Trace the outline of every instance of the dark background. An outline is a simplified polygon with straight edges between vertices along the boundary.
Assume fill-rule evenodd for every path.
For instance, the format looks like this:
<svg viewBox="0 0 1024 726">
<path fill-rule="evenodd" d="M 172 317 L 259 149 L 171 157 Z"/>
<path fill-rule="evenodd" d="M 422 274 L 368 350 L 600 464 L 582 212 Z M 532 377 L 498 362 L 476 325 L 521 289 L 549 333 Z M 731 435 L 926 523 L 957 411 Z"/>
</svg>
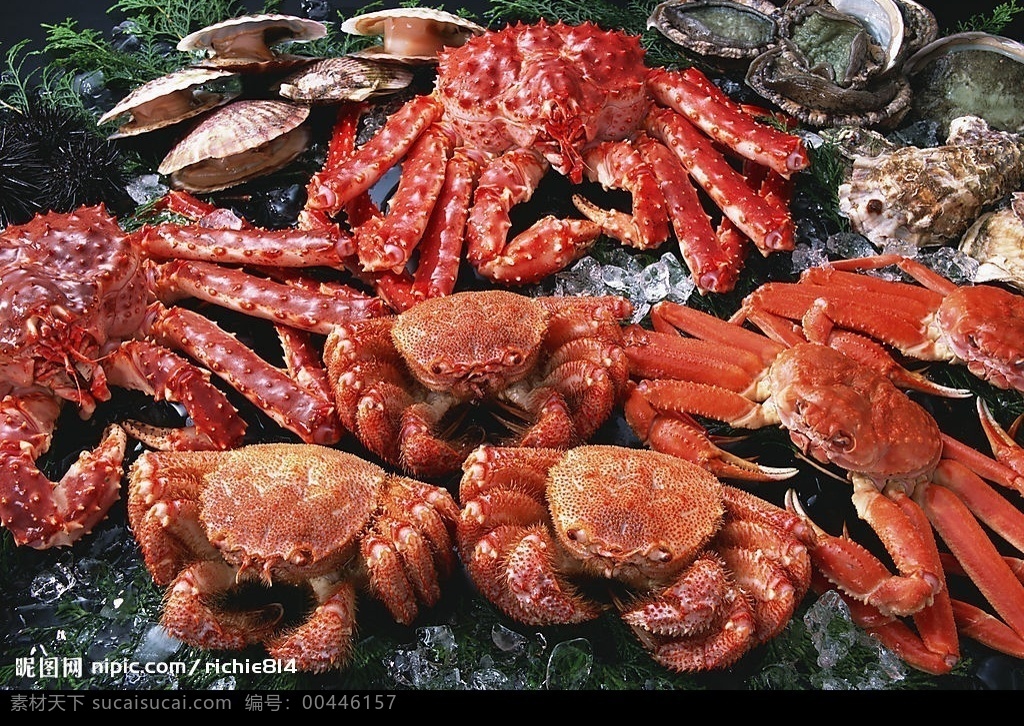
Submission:
<svg viewBox="0 0 1024 726">
<path fill-rule="evenodd" d="M 0 25 L 0 53 L 5 55 L 8 48 L 21 39 L 28 38 L 32 40 L 31 49 L 41 50 L 46 36 L 41 24 L 57 24 L 69 17 L 76 18 L 79 28 L 89 28 L 107 32 L 121 20 L 118 16 L 107 12 L 115 0 L 3 0 L 4 10 Z M 982 0 L 953 3 L 946 1 L 935 3 L 922 3 L 931 8 L 939 21 L 940 35 L 955 31 L 957 22 L 973 15 L 989 13 L 993 7 L 1000 4 L 1000 0 Z M 331 6 L 346 17 L 357 14 L 367 4 L 367 0 L 328 0 Z M 484 0 L 461 0 L 454 3 L 445 3 L 445 7 L 464 7 L 474 12 L 488 5 Z M 1024 18 L 1019 14 L 1005 34 L 1019 40 L 1024 39 Z M 301 14 L 302 0 L 285 0 L 281 11 L 291 14 Z M 262 8 L 262 2 L 247 0 L 246 5 L 254 9 Z M 397 2 L 385 2 L 386 7 L 397 6 Z"/>
</svg>

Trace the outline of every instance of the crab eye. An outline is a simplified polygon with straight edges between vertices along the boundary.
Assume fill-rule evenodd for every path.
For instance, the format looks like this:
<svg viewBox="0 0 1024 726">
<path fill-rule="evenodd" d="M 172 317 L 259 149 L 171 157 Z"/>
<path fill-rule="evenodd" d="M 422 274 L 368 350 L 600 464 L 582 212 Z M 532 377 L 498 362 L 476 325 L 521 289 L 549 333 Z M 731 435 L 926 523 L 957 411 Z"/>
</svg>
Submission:
<svg viewBox="0 0 1024 726">
<path fill-rule="evenodd" d="M 523 362 L 524 358 L 523 354 L 519 351 L 514 350 L 506 352 L 505 360 L 507 365 L 516 366 L 520 365 Z"/>
<path fill-rule="evenodd" d="M 854 437 L 846 432 L 839 431 L 830 438 L 830 445 L 833 449 L 843 451 L 848 451 L 853 448 Z"/>
<path fill-rule="evenodd" d="M 672 553 L 664 548 L 656 548 L 649 553 L 648 557 L 651 561 L 659 563 L 666 563 L 672 560 Z"/>
<path fill-rule="evenodd" d="M 441 375 L 447 373 L 447 368 L 445 364 L 439 359 L 435 359 L 430 363 L 429 368 L 430 372 L 435 375 Z"/>
<path fill-rule="evenodd" d="M 585 529 L 580 528 L 571 528 L 566 530 L 566 537 L 571 541 L 586 545 L 588 540 Z"/>
</svg>

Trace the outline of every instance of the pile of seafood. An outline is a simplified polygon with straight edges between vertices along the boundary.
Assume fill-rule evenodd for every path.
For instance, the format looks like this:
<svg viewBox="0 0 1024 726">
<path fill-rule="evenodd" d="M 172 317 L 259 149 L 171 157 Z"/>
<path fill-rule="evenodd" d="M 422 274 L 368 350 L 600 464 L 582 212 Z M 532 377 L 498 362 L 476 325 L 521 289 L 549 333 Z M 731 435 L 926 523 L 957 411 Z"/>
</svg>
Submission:
<svg viewBox="0 0 1024 726">
<path fill-rule="evenodd" d="M 648 26 L 679 45 L 679 68 L 651 66 L 638 36 L 589 23 L 542 21 L 487 28 L 446 13 L 414 8 L 351 17 L 340 29 L 280 14 L 230 19 L 180 40 L 196 63 L 135 90 L 100 120 L 125 119 L 114 139 L 171 127 L 186 129 L 158 168 L 173 188 L 153 205 L 178 221 L 147 222 L 129 232 L 102 204 L 42 215 L 0 231 L 0 450 L 6 475 L 0 520 L 19 547 L 79 547 L 122 497 L 147 570 L 166 593 L 161 624 L 169 634 L 200 649 L 237 650 L 255 645 L 312 673 L 344 668 L 351 662 L 361 598 L 376 599 L 401 626 L 422 621 L 459 575 L 512 623 L 572 627 L 612 610 L 657 663 L 676 673 L 727 669 L 781 633 L 810 597 L 837 591 L 857 624 L 919 671 L 945 675 L 960 663 L 963 640 L 1024 660 L 1024 451 L 1017 439 L 1022 419 L 992 409 L 976 389 L 1024 395 L 1023 119 L 944 95 L 932 66 L 970 52 L 1024 69 L 1015 42 L 995 36 L 940 36 L 933 15 L 912 0 L 845 1 L 667 0 L 653 9 Z M 846 165 L 837 200 L 843 217 L 879 254 L 821 261 L 798 274 L 744 286 L 748 257 L 780 259 L 806 244 L 793 213 L 794 191 L 822 146 L 834 147 Z M 639 321 L 625 295 L 535 292 L 584 257 L 619 244 L 629 255 L 669 251 L 686 267 L 699 300 L 661 300 Z M 66 408 L 87 420 L 122 388 L 183 409 L 183 425 L 124 417 L 53 482 L 41 467 Z M 294 225 L 263 229 L 221 204 L 219 195 L 293 164 L 315 144 L 323 148 Z M 873 533 L 865 538 L 831 529 L 786 482 L 808 466 L 827 468 L 848 486 L 850 512 Z M 312 605 L 299 623 L 284 620 L 281 607 L 238 607 L 240 589 L 280 583 L 307 591 Z M 297 57 L 274 46 L 313 41 L 331 31 L 382 36 L 381 45 L 340 58 Z M 933 415 L 939 401 L 972 398 L 986 445 L 977 449 Z M 792 457 L 780 467 L 736 449 L 731 432 L 783 431 Z M 523 221 L 520 213 L 553 175 L 571 189 L 571 212 Z M 974 280 L 954 282 L 923 263 L 921 253 L 943 246 L 979 264 Z M 222 326 L 218 310 L 270 329 L 280 346 L 269 355 Z M 944 137 L 931 146 L 896 143 L 888 132 L 909 121 L 934 124 Z M 258 76 L 282 98 L 247 97 L 237 76 Z M 939 365 L 960 369 L 977 384 L 966 389 L 931 374 Z M 747 85 L 742 100 L 716 83 L 716 74 L 739 73 Z M 320 139 L 306 118 L 329 108 L 330 134 Z M 375 131 L 364 128 L 373 105 L 393 103 Z M 705 312 L 705 301 L 739 300 L 726 317 Z M 607 440 L 616 420 L 629 430 L 628 440 Z M 397 179 L 384 202 L 376 194 L 391 172 Z M 259 438 L 269 421 L 281 431 L 272 442 Z M 433 85 L 418 93 L 413 79 L 427 73 Z"/>
</svg>

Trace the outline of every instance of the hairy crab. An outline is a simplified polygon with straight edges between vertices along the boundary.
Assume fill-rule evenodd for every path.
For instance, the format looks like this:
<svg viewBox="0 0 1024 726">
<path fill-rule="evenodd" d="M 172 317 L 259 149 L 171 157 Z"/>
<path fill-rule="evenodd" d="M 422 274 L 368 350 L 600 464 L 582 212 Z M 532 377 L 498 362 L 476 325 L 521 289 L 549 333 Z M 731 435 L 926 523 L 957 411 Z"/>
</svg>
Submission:
<svg viewBox="0 0 1024 726">
<path fill-rule="evenodd" d="M 621 349 L 621 321 L 632 313 L 629 302 L 619 297 L 528 297 L 505 291 L 468 291 L 423 301 L 401 314 L 336 327 L 326 339 L 324 357 L 342 423 L 371 451 L 386 461 L 419 476 L 439 476 L 457 471 L 470 449 L 492 437 L 523 446 L 569 447 L 587 441 L 620 403 L 629 376 Z"/>
<path fill-rule="evenodd" d="M 29 224 L 8 226 L 0 235 L 0 274 L 4 280 L 0 312 L 0 446 L 9 476 L 0 508 L 0 522 L 14 533 L 16 542 L 39 548 L 71 544 L 102 519 L 118 496 L 126 432 L 157 448 L 224 449 L 241 443 L 247 426 L 224 393 L 209 381 L 212 370 L 280 424 L 307 442 L 334 443 L 343 435 L 318 354 L 306 331 L 383 312 L 382 305 L 311 290 L 248 275 L 235 268 L 191 261 L 155 262 L 138 246 L 139 236 L 157 235 L 157 228 L 127 235 L 102 206 L 36 216 Z M 157 399 L 181 402 L 190 418 L 189 425 L 179 428 L 159 428 L 131 420 L 110 428 L 94 452 L 87 453 L 54 484 L 34 464 L 47 449 L 64 401 L 75 403 L 83 417 L 91 417 L 97 404 L 111 398 L 110 385 L 141 391 Z M 194 293 L 244 313 L 273 319 L 281 339 L 287 369 L 280 369 L 249 349 L 208 317 L 173 302 Z M 270 233 L 259 246 L 245 249 L 246 262 L 281 258 L 270 249 L 279 239 Z M 230 248 L 217 245 L 221 261 Z M 326 230 L 322 244 L 334 249 Z"/>
<path fill-rule="evenodd" d="M 457 530 L 458 550 L 474 583 L 486 597 L 512 619 L 531 625 L 579 623 L 595 618 L 606 607 L 577 588 L 584 583 L 605 580 L 624 589 L 612 595 L 621 616 L 659 663 L 678 672 L 726 668 L 754 647 L 776 636 L 785 626 L 809 587 L 811 572 L 807 551 L 799 538 L 805 528 L 799 518 L 744 491 L 725 485 L 704 469 L 676 457 L 641 449 L 588 445 L 569 449 L 480 447 L 466 460 L 460 490 L 462 511 Z"/>
<path fill-rule="evenodd" d="M 240 649 L 252 643 L 264 644 L 273 657 L 293 662 L 299 670 L 322 671 L 346 665 L 351 651 L 358 589 L 367 588 L 383 603 L 396 621 L 409 625 L 419 614 L 420 604 L 430 607 L 440 599 L 440 584 L 454 569 L 453 533 L 459 509 L 446 490 L 394 474 L 335 448 L 301 444 L 257 444 L 225 452 L 148 452 L 131 466 L 128 510 L 131 526 L 155 583 L 168 587 L 161 624 L 174 636 L 199 648 Z M 246 610 L 225 608 L 225 600 L 245 582 L 307 587 L 317 605 L 301 623 L 286 627 L 284 607 L 277 604 Z"/>
<path fill-rule="evenodd" d="M 984 480 L 1024 492 L 1024 478 L 1010 466 L 1015 455 L 997 451 L 999 462 L 941 433 L 935 420 L 891 381 L 929 391 L 951 394 L 906 371 L 871 349 L 859 360 L 821 342 L 828 338 L 828 323 L 809 313 L 803 335 L 783 321 L 764 314 L 752 318 L 776 340 L 679 304 L 662 303 L 652 316 L 656 330 L 627 329 L 627 350 L 633 375 L 642 378 L 627 400 L 626 418 L 650 447 L 699 462 L 714 471 L 749 479 L 780 479 L 787 473 L 736 460 L 711 443 L 694 415 L 717 419 L 739 429 L 783 425 L 796 447 L 819 461 L 843 468 L 853 487 L 852 500 L 858 515 L 876 532 L 898 572 L 894 575 L 872 552 L 849 537 L 835 537 L 813 524 L 814 536 L 807 538 L 815 568 L 857 606 L 860 621 L 915 667 L 933 673 L 947 673 L 960 659 L 957 630 L 1018 658 L 1024 653 L 1024 587 L 998 549 L 998 539 L 1021 552 L 1024 544 L 1024 514 Z M 949 596 L 943 563 L 931 528 L 938 532 L 958 567 L 967 573 L 999 617 Z M 790 493 L 786 505 L 803 516 L 798 500 Z M 853 352 L 847 341 L 830 341 L 839 348 Z M 902 621 L 911 616 L 917 633 Z"/>
<path fill-rule="evenodd" d="M 696 69 L 682 72 L 646 67 L 639 38 L 588 24 L 519 24 L 473 37 L 460 47 L 441 50 L 434 93 L 413 98 L 394 114 L 373 138 L 357 149 L 332 155 L 308 185 L 307 214 L 333 216 L 344 211 L 353 227 L 361 269 L 386 279 L 393 303 L 403 307 L 424 296 L 424 277 L 439 281 L 429 295 L 451 292 L 459 266 L 464 232 L 466 257 L 482 276 L 512 285 L 535 282 L 581 256 L 602 232 L 637 248 L 656 248 L 668 239 L 672 227 L 700 290 L 725 291 L 733 286 L 749 239 L 763 254 L 792 248 L 794 229 L 783 191 L 787 179 L 810 163 L 802 139 L 763 122 L 732 101 Z M 545 218 L 511 238 L 510 208 L 529 199 L 550 167 L 577 185 L 585 178 L 633 194 L 632 214 L 604 210 L 578 195 L 573 199 L 585 219 Z M 367 202 L 366 192 L 391 168 L 401 163 L 402 178 L 384 214 Z M 705 191 L 729 221 L 716 233 L 689 177 Z M 426 250 L 413 278 L 407 268 L 420 244 Z M 744 158 L 753 168 L 746 176 L 733 169 L 732 158 Z M 448 231 L 446 244 L 434 239 L 438 228 Z"/>
</svg>

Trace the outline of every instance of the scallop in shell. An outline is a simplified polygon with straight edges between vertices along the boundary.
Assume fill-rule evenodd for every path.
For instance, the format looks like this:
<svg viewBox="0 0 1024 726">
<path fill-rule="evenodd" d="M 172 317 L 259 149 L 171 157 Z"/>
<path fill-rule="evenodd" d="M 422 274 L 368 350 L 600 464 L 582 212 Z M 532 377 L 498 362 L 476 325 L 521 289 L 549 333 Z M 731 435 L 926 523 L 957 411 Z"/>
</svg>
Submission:
<svg viewBox="0 0 1024 726">
<path fill-rule="evenodd" d="M 314 103 L 318 102 L 359 101 L 403 89 L 411 83 L 414 74 L 407 68 L 394 63 L 350 56 L 319 59 L 283 79 L 279 85 L 279 94 L 292 100 Z"/>
<path fill-rule="evenodd" d="M 944 131 L 953 118 L 967 114 L 975 115 L 985 119 L 993 128 L 1018 133 L 1024 132 L 1024 45 L 1012 39 L 980 32 L 965 32 L 938 38 L 915 53 L 906 63 L 905 70 L 913 90 L 911 113 L 914 118 L 935 120 Z"/>
<path fill-rule="evenodd" d="M 1011 197 L 1010 204 L 999 209 L 982 215 L 965 233 L 959 245 L 959 250 L 977 260 L 980 264 L 975 277 L 976 282 L 1000 281 L 1024 291 L 1024 192 L 1015 192 Z"/>
<path fill-rule="evenodd" d="M 957 240 L 984 210 L 1018 189 L 1024 181 L 1024 140 L 1019 135 L 991 129 L 983 119 L 971 115 L 954 119 L 946 144 L 934 147 L 903 146 L 871 156 L 855 156 L 848 178 L 838 188 L 840 211 L 849 218 L 852 229 L 867 238 L 878 247 L 911 245 L 920 247 L 946 244 Z"/>
<path fill-rule="evenodd" d="M 176 46 L 179 51 L 201 54 L 200 65 L 239 70 L 264 70 L 294 63 L 309 62 L 309 58 L 279 53 L 273 47 L 286 42 L 308 42 L 325 36 L 328 30 L 324 24 L 314 20 L 281 14 L 257 14 L 237 17 L 213 24 L 190 34 L 181 39 Z"/>
<path fill-rule="evenodd" d="M 310 138 L 308 127 L 303 124 L 310 112 L 310 106 L 275 100 L 240 100 L 219 108 L 204 118 L 169 151 L 158 168 L 159 173 L 169 175 L 175 188 L 197 193 L 218 191 L 278 170 L 299 156 L 308 146 Z"/>
<path fill-rule="evenodd" d="M 238 77 L 235 73 L 225 70 L 191 67 L 167 74 L 137 87 L 97 121 L 100 125 L 125 116 L 131 117 L 109 136 L 113 139 L 140 134 L 173 125 L 229 102 L 239 95 L 238 89 L 213 90 L 206 85 L 216 81 L 224 81 Z"/>
<path fill-rule="evenodd" d="M 486 28 L 458 15 L 430 8 L 409 7 L 383 10 L 352 17 L 345 20 L 340 27 L 343 32 L 364 36 L 382 36 L 382 44 L 358 51 L 354 54 L 364 57 L 394 60 L 408 62 L 436 62 L 438 52 L 445 47 L 459 47 L 471 37 L 486 32 Z"/>
<path fill-rule="evenodd" d="M 655 7 L 647 21 L 647 28 L 655 29 L 680 46 L 701 56 L 731 61 L 750 60 L 765 51 L 774 44 L 778 35 L 777 7 L 767 0 L 666 0 Z"/>
</svg>

